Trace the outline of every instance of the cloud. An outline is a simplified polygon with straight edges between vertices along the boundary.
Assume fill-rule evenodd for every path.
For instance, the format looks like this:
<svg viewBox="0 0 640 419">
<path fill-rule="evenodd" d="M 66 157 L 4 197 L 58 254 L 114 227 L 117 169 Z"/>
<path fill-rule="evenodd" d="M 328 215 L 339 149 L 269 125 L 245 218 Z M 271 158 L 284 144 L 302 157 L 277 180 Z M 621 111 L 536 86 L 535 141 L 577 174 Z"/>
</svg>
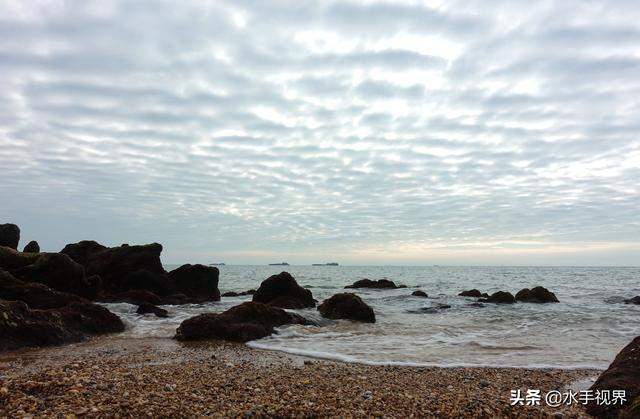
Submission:
<svg viewBox="0 0 640 419">
<path fill-rule="evenodd" d="M 44 3 L 4 2 L 0 6 L 0 166 L 3 170 L 1 218 L 20 223 L 26 239 L 38 239 L 46 250 L 59 250 L 65 243 L 91 237 L 109 244 L 158 241 L 164 243 L 166 262 L 229 257 L 228 262 L 266 262 L 268 257 L 306 263 L 310 255 L 338 255 L 350 263 L 542 263 L 545 253 L 555 263 L 571 252 L 570 263 L 632 263 L 640 232 L 640 118 L 640 64 L 637 47 L 639 10 L 631 1 L 538 3 L 525 14 L 510 1 L 449 2 L 436 6 L 394 2 L 344 1 L 273 2 L 63 1 Z"/>
</svg>

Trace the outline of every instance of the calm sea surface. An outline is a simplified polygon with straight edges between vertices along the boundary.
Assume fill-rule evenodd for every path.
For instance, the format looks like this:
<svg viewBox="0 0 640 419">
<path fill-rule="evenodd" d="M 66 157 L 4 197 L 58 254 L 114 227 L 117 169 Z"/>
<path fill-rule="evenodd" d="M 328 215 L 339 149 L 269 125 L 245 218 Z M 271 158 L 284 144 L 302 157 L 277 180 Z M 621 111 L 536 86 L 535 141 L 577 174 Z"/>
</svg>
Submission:
<svg viewBox="0 0 640 419">
<path fill-rule="evenodd" d="M 322 326 L 289 326 L 281 328 L 277 335 L 248 343 L 249 346 L 333 359 L 366 363 L 451 366 L 470 365 L 553 367 L 587 367 L 606 368 L 618 351 L 640 332 L 640 306 L 623 304 L 623 299 L 640 294 L 640 268 L 591 267 L 412 267 L 253 266 L 221 266 L 219 287 L 221 291 L 241 291 L 258 287 L 262 280 L 285 269 L 295 277 L 299 284 L 310 289 L 319 302 L 343 290 L 344 286 L 362 278 L 378 279 L 387 278 L 409 288 L 392 290 L 348 290 L 359 294 L 374 310 L 378 319 L 376 324 L 363 324 L 347 321 L 333 321 L 322 319 L 315 309 L 296 310 L 301 314 L 321 322 Z M 250 297 L 223 298 L 221 302 L 198 305 L 165 306 L 172 317 L 165 319 L 134 314 L 136 307 L 128 304 L 107 304 L 109 308 L 124 318 L 128 326 L 125 335 L 131 337 L 171 337 L 180 323 L 191 316 L 206 312 L 219 312 L 246 300 Z M 456 296 L 459 292 L 473 288 L 486 292 L 505 290 L 515 294 L 519 289 L 541 285 L 556 293 L 560 304 L 530 304 L 469 306 L 475 300 Z M 420 310 L 446 303 L 452 308 L 431 313 Z M 409 296 L 416 289 L 422 289 L 430 295 L 427 299 Z"/>
</svg>

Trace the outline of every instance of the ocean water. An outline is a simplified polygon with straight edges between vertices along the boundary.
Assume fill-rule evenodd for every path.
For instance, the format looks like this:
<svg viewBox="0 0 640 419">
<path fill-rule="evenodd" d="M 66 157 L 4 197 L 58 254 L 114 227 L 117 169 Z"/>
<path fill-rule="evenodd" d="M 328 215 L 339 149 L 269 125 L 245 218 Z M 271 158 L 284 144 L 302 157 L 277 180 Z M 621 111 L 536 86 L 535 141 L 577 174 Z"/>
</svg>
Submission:
<svg viewBox="0 0 640 419">
<path fill-rule="evenodd" d="M 344 290 L 344 286 L 362 278 L 378 279 L 386 278 L 409 287 L 404 289 L 384 290 L 362 289 L 347 291 L 356 293 L 375 310 L 377 321 L 374 325 L 341 320 L 323 320 L 315 309 L 294 310 L 302 315 L 320 322 L 321 326 L 286 326 L 278 329 L 278 334 L 247 343 L 252 347 L 352 362 L 411 365 L 591 368 L 606 368 L 618 351 L 640 333 L 640 306 L 624 304 L 622 300 L 640 294 L 640 268 L 606 267 L 428 267 L 240 266 L 221 266 L 219 287 L 221 291 L 241 291 L 258 287 L 262 280 L 285 269 L 295 277 L 300 285 L 309 288 L 318 302 Z M 135 314 L 135 306 L 123 303 L 106 305 L 125 320 L 128 329 L 123 333 L 129 337 L 172 337 L 182 320 L 201 313 L 223 311 L 252 297 L 223 298 L 220 302 L 194 305 L 164 306 L 172 316 L 167 319 Z M 470 306 L 474 299 L 456 296 L 459 292 L 473 288 L 490 293 L 500 290 L 516 293 L 519 289 L 541 285 L 553 291 L 561 302 L 557 304 L 529 304 Z M 451 305 L 449 309 L 426 312 L 420 310 L 441 304 Z M 429 293 L 429 299 L 409 296 L 417 288 Z"/>
</svg>

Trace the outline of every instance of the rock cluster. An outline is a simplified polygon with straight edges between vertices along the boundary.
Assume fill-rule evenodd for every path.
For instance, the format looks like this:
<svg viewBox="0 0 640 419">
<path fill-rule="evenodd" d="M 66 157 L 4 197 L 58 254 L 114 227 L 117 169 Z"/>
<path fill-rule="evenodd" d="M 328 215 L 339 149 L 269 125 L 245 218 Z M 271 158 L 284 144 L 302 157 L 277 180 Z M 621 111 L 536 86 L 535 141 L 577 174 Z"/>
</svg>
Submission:
<svg viewBox="0 0 640 419">
<path fill-rule="evenodd" d="M 515 297 L 516 301 L 534 303 L 555 303 L 559 302 L 555 294 L 543 287 L 538 286 L 531 289 L 525 288 L 518 292 Z"/>
</svg>

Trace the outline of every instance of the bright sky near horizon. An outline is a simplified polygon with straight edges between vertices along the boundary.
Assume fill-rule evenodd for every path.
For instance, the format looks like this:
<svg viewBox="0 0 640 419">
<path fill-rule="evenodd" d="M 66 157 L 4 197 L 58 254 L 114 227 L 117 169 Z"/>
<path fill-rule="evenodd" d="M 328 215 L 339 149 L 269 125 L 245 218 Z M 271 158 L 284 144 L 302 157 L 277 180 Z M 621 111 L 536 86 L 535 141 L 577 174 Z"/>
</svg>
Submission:
<svg viewBox="0 0 640 419">
<path fill-rule="evenodd" d="M 22 245 L 35 238 L 44 250 L 57 251 L 70 242 L 91 238 L 106 244 L 162 242 L 164 262 L 303 263 L 336 261 L 345 264 L 424 264 L 639 265 L 640 253 L 640 4 L 636 1 L 526 1 L 484 0 L 405 2 L 349 1 L 42 1 L 0 0 L 0 167 L 2 172 L 0 222 L 14 222 L 22 228 Z"/>
</svg>

